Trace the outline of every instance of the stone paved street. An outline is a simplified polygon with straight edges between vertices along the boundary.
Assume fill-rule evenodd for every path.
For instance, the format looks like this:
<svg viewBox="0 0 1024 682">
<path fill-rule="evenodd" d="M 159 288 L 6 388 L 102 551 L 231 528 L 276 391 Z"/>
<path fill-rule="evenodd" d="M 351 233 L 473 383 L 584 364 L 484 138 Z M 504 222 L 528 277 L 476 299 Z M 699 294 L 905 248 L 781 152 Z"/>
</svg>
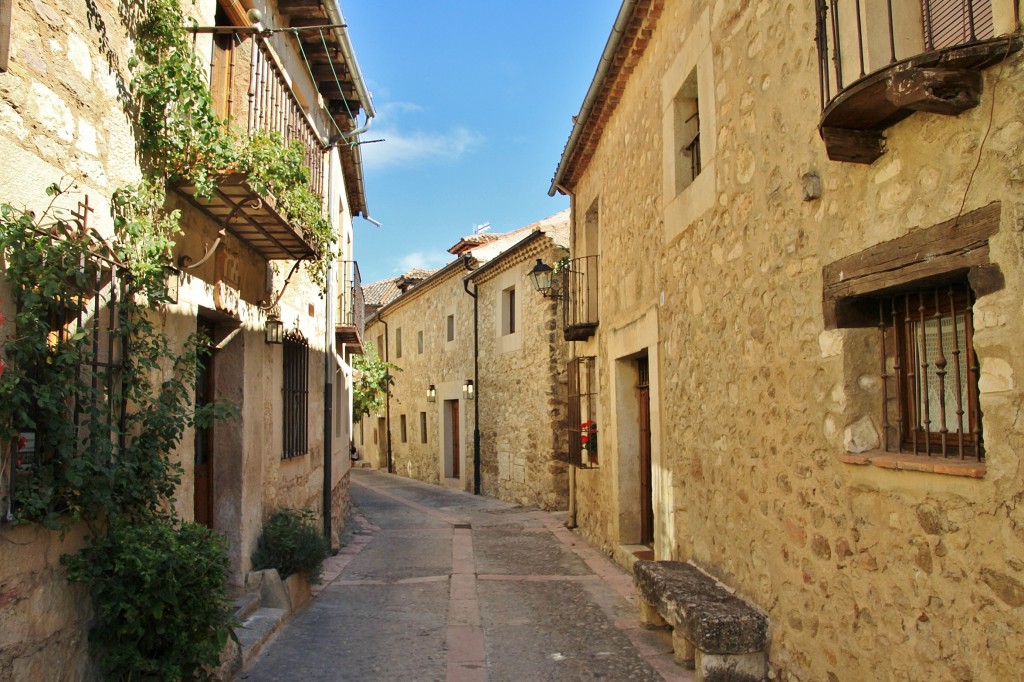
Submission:
<svg viewBox="0 0 1024 682">
<path fill-rule="evenodd" d="M 249 682 L 363 680 L 414 681 L 611 680 L 690 680 L 693 675 L 673 664 L 668 632 L 643 630 L 639 625 L 630 575 L 563 526 L 564 514 L 547 513 L 366 469 L 352 471 L 352 494 L 356 515 L 346 532 L 344 550 L 328 561 L 319 592 L 239 678 Z"/>
</svg>

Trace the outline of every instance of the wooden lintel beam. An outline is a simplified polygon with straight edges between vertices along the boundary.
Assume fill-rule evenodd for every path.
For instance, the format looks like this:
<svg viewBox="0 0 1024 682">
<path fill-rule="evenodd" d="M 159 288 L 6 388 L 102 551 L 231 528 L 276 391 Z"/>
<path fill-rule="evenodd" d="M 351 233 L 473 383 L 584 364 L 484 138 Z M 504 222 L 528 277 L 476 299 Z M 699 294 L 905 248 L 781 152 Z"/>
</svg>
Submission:
<svg viewBox="0 0 1024 682">
<path fill-rule="evenodd" d="M 987 292 L 998 285 L 1000 276 L 989 269 L 989 240 L 999 229 L 1001 214 L 1001 202 L 994 202 L 986 206 L 928 228 L 916 230 L 896 239 L 881 243 L 831 263 L 823 268 L 823 309 L 826 329 L 841 326 L 858 326 L 860 304 L 858 297 L 886 294 L 911 285 L 943 279 L 959 273 L 972 272 L 980 287 Z"/>
</svg>

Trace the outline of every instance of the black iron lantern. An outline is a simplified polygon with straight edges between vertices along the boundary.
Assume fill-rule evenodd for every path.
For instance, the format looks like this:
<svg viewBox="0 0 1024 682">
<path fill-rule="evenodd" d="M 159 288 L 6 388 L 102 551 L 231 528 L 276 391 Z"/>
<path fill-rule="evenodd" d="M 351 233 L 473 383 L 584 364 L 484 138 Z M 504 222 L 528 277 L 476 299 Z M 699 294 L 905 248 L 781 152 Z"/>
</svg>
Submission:
<svg viewBox="0 0 1024 682">
<path fill-rule="evenodd" d="M 537 291 L 548 297 L 552 287 L 552 277 L 554 272 L 552 267 L 544 263 L 542 259 L 538 258 L 535 265 L 529 273 L 532 280 Z"/>
</svg>

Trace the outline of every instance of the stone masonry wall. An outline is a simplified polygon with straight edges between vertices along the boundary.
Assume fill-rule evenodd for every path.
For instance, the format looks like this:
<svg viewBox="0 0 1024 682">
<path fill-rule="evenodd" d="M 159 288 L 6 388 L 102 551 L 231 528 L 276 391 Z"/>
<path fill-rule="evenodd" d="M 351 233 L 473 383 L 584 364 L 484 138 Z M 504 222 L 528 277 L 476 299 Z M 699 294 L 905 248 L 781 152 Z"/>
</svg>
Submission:
<svg viewBox="0 0 1024 682">
<path fill-rule="evenodd" d="M 132 131 L 118 99 L 119 75 L 123 63 L 111 65 L 103 54 L 105 46 L 114 55 L 126 55 L 126 38 L 118 20 L 116 2 L 98 0 L 91 20 L 79 5 L 26 0 L 15 0 L 12 9 L 10 68 L 0 76 L 0 202 L 41 212 L 50 203 L 44 189 L 53 182 L 76 186 L 58 207 L 70 210 L 86 194 L 93 209 L 88 226 L 110 235 L 109 197 L 115 188 L 137 181 L 140 176 L 135 160 Z M 63 540 L 55 533 L 34 527 L 14 527 L 0 521 L 0 543 L 4 559 L 0 564 L 0 680 L 93 680 L 96 674 L 87 655 L 87 636 L 91 610 L 87 589 L 68 585 L 59 556 L 77 551 L 82 545 L 82 529 L 72 529 Z M 0 279 L 0 308 L 10 321 L 13 316 L 10 292 Z M 10 324 L 0 327 L 0 341 L 14 330 Z"/>
<path fill-rule="evenodd" d="M 775 679 L 1014 679 L 1024 638 L 1024 486 L 1021 471 L 1024 354 L 1022 192 L 1024 66 L 1019 54 L 985 71 L 982 105 L 953 118 L 919 112 L 886 131 L 888 153 L 869 166 L 828 161 L 816 128 L 820 111 L 813 2 L 724 2 L 664 3 L 664 10 L 584 176 L 575 184 L 576 228 L 582 227 L 582 208 L 600 202 L 602 272 L 625 272 L 629 282 L 602 279 L 600 328 L 592 349 L 598 353 L 603 411 L 611 411 L 609 341 L 654 308 L 658 321 L 661 440 L 655 459 L 670 481 L 657 491 L 655 546 L 660 558 L 693 559 L 770 615 L 770 659 Z M 876 356 L 862 330 L 825 331 L 822 313 L 822 266 L 871 246 L 941 222 L 994 201 L 1002 201 L 1002 221 L 989 247 L 1006 280 L 1003 290 L 981 297 L 974 306 L 976 350 L 981 364 L 981 404 L 987 453 L 983 479 L 843 463 L 847 429 L 867 416 L 864 406 L 877 402 Z M 713 183 L 684 190 L 689 209 L 671 214 L 663 196 L 664 86 L 677 57 L 693 49 L 714 111 L 705 166 Z M 611 549 L 624 540 L 619 518 L 632 501 L 619 498 L 621 462 L 579 474 L 579 521 L 585 532 Z M 822 198 L 803 202 L 800 177 L 813 170 L 822 177 Z M 703 207 L 684 222 L 676 219 L 695 206 Z M 705 47 L 692 47 L 703 31 L 708 37 Z M 613 436 L 604 433 L 605 458 Z"/>
<path fill-rule="evenodd" d="M 566 509 L 568 502 L 566 451 L 566 343 L 562 335 L 561 302 L 542 297 L 534 288 L 528 273 L 539 257 L 547 263 L 556 262 L 565 252 L 546 238 L 527 248 L 502 257 L 479 281 L 480 319 L 480 381 L 477 396 L 480 405 L 482 493 L 505 500 L 550 510 Z M 502 290 L 515 286 L 518 314 L 516 343 L 510 348 L 500 328 Z"/>
<path fill-rule="evenodd" d="M 462 398 L 464 381 L 473 378 L 473 299 L 464 291 L 462 279 L 468 273 L 459 262 L 445 271 L 426 280 L 384 309 L 379 316 L 387 325 L 387 358 L 401 369 L 395 376 L 390 406 L 390 431 L 394 473 L 419 480 L 473 490 L 473 402 Z M 459 426 L 460 476 L 452 477 L 444 464 L 445 447 L 444 432 L 446 401 L 459 401 Z M 364 452 L 376 450 L 371 434 L 378 424 L 376 415 L 366 418 Z M 376 345 L 378 336 L 384 336 L 383 324 L 378 321 L 368 327 L 367 339 Z M 447 341 L 447 318 L 454 315 L 454 341 Z M 426 391 L 430 383 L 436 386 L 436 402 L 427 402 Z M 421 412 L 426 414 L 427 429 L 425 443 L 421 431 Z M 403 415 L 406 423 L 406 438 L 402 440 L 401 423 Z M 423 334 L 423 351 L 419 352 L 418 335 Z M 401 336 L 401 355 L 397 354 L 399 332 Z M 379 434 L 383 440 L 386 453 L 386 434 Z M 386 460 L 381 458 L 380 467 L 386 466 Z"/>
</svg>

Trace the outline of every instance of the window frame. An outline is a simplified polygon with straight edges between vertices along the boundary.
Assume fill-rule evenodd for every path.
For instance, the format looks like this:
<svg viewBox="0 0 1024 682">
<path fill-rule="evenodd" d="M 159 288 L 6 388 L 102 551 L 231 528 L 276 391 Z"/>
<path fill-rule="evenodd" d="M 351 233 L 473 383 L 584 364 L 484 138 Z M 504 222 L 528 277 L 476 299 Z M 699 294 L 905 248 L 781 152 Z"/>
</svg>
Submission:
<svg viewBox="0 0 1024 682">
<path fill-rule="evenodd" d="M 282 345 L 282 460 L 292 459 L 308 454 L 308 408 L 309 386 L 309 343 L 298 329 L 285 333 Z"/>
<path fill-rule="evenodd" d="M 517 333 L 516 302 L 516 285 L 504 288 L 501 292 L 501 332 L 503 336 L 511 335 Z"/>
<path fill-rule="evenodd" d="M 9 60 L 12 29 L 12 13 L 14 0 L 0 0 L 0 73 L 8 72 L 9 66 Z"/>
<path fill-rule="evenodd" d="M 879 299 L 879 328 L 883 362 L 882 388 L 883 426 L 883 446 L 886 451 L 929 458 L 956 459 L 984 463 L 984 444 L 978 387 L 980 372 L 973 341 L 973 314 L 974 294 L 966 280 L 955 280 L 947 284 L 914 288 Z M 943 320 L 952 320 L 954 348 L 946 347 L 942 341 L 945 334 L 937 334 L 936 352 L 946 361 L 941 376 L 928 356 L 921 362 L 919 341 L 927 343 L 929 322 L 937 321 L 936 328 L 942 330 Z M 962 414 L 957 430 L 943 432 L 941 425 L 947 425 L 951 405 L 944 404 L 949 382 L 958 379 L 963 386 L 955 414 Z M 925 387 L 922 403 L 922 388 L 918 378 L 922 368 L 927 374 L 926 384 L 936 381 L 944 388 L 934 403 L 929 397 L 930 391 Z M 964 346 L 960 349 L 956 319 L 962 316 Z M 896 423 L 890 420 L 889 403 L 895 403 Z M 921 428 L 923 423 L 940 425 L 939 429 Z M 889 387 L 895 388 L 895 396 L 889 396 Z M 935 407 L 940 413 L 931 413 Z"/>
<path fill-rule="evenodd" d="M 446 318 L 446 342 L 453 342 L 455 339 L 455 318 L 454 314 L 449 314 Z"/>
</svg>

